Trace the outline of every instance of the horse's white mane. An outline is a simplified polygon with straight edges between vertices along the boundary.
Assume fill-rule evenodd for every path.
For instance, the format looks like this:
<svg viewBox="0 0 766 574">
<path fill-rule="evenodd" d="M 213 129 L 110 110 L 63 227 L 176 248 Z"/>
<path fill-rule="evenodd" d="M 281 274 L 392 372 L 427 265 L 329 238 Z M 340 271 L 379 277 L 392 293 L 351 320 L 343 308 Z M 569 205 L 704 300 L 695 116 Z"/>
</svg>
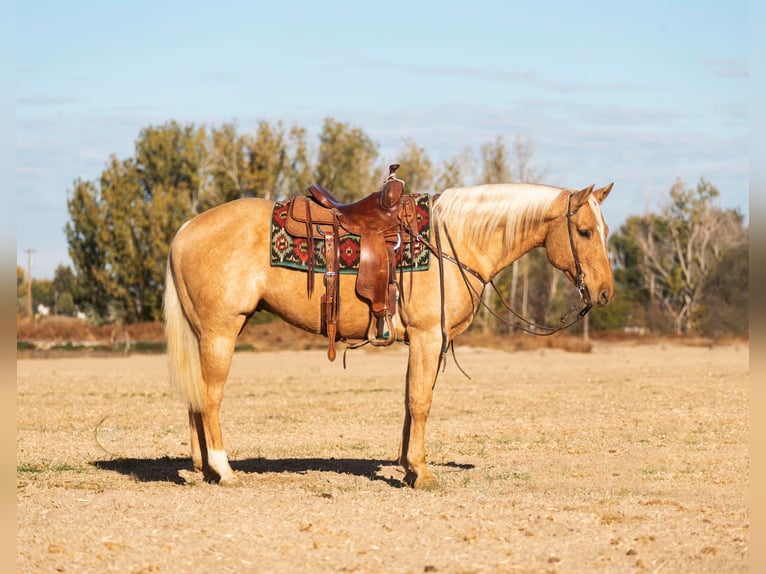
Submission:
<svg viewBox="0 0 766 574">
<path fill-rule="evenodd" d="M 469 242 L 480 247 L 487 245 L 493 233 L 501 224 L 504 230 L 503 239 L 506 250 L 510 250 L 518 235 L 524 233 L 543 218 L 553 202 L 565 189 L 557 187 L 537 184 L 521 183 L 508 183 L 506 184 L 487 184 L 470 187 L 460 187 L 450 188 L 441 193 L 434 203 L 434 209 L 438 219 L 446 224 L 451 235 L 459 242 Z"/>
</svg>

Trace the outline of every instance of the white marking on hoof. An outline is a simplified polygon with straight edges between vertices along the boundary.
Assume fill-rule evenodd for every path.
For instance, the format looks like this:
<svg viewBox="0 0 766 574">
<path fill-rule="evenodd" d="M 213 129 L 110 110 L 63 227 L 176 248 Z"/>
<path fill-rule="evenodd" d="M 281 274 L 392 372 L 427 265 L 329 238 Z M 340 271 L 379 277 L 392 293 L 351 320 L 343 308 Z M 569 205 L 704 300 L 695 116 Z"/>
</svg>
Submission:
<svg viewBox="0 0 766 574">
<path fill-rule="evenodd" d="M 225 450 L 210 450 L 208 453 L 208 460 L 210 468 L 218 474 L 222 483 L 228 483 L 236 481 L 234 473 L 229 464 Z"/>
</svg>

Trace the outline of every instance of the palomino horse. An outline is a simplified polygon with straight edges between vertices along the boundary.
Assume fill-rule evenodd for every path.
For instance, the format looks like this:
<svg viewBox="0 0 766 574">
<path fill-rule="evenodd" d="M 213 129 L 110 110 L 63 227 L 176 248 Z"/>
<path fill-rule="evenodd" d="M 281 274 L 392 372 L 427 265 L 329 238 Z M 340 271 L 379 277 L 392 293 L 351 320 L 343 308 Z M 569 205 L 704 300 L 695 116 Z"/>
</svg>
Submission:
<svg viewBox="0 0 766 574">
<path fill-rule="evenodd" d="M 563 271 L 579 289 L 586 304 L 607 305 L 613 298 L 613 277 L 606 246 L 608 228 L 599 206 L 613 186 L 593 190 L 593 186 L 577 191 L 535 184 L 498 184 L 448 189 L 434 199 L 432 225 L 450 240 L 442 248 L 442 259 L 427 270 L 415 272 L 403 282 L 396 326 L 397 338 L 409 344 L 404 423 L 398 459 L 405 472 L 405 483 L 417 488 L 437 485 L 426 464 L 424 436 L 443 347 L 469 326 L 478 310 L 474 300 L 491 278 L 531 249 L 544 245 L 550 264 Z M 207 479 L 225 485 L 239 484 L 225 453 L 219 418 L 219 411 L 237 337 L 250 316 L 259 309 L 269 310 L 293 325 L 317 334 L 321 333 L 320 291 L 307 296 L 305 273 L 270 264 L 270 222 L 274 202 L 249 197 L 226 203 L 196 216 L 181 227 L 173 242 L 169 256 L 164 303 L 166 332 L 172 382 L 180 391 L 188 406 L 192 463 Z M 338 322 L 338 336 L 345 339 L 365 339 L 369 330 L 369 304 L 356 296 L 353 276 L 341 275 L 339 289 L 342 306 Z"/>
</svg>

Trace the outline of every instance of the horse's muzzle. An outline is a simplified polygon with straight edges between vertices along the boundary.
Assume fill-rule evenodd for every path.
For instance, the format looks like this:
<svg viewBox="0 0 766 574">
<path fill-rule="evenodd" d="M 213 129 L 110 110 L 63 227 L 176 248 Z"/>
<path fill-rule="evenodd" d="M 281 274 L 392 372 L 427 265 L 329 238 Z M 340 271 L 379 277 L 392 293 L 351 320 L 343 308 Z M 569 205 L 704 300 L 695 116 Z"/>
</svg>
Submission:
<svg viewBox="0 0 766 574">
<path fill-rule="evenodd" d="M 613 289 L 609 289 L 603 288 L 605 289 L 600 290 L 597 300 L 597 305 L 604 306 L 610 303 L 614 297 L 614 293 Z"/>
</svg>

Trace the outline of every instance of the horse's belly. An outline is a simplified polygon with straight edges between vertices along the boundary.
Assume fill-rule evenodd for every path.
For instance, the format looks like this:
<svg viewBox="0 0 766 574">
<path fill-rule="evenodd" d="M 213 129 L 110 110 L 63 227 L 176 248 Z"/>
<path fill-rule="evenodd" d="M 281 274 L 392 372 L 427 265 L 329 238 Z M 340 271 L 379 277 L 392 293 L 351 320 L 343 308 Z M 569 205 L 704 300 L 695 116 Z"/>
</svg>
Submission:
<svg viewBox="0 0 766 574">
<path fill-rule="evenodd" d="M 270 285 L 262 300 L 261 307 L 277 315 L 290 324 L 306 331 L 319 334 L 323 332 L 323 313 L 322 298 L 326 292 L 322 274 L 315 274 L 314 289 L 311 297 L 308 296 L 307 277 L 305 273 L 297 271 L 286 271 L 277 274 L 276 280 Z M 358 297 L 355 291 L 355 275 L 341 275 L 339 292 L 338 336 L 342 338 L 357 339 L 366 338 L 370 320 L 370 306 Z"/>
</svg>

